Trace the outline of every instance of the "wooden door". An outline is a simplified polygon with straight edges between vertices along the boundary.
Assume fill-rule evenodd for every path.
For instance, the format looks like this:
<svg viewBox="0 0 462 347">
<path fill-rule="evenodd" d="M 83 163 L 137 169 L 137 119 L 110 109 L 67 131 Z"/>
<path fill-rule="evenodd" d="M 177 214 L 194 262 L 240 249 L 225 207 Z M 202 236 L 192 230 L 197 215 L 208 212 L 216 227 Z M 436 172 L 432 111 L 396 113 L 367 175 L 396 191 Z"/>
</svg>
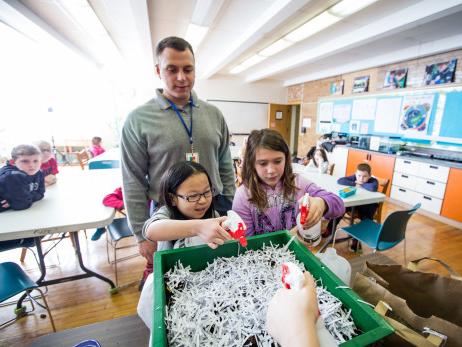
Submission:
<svg viewBox="0 0 462 347">
<path fill-rule="evenodd" d="M 275 104 L 269 104 L 269 116 L 268 114 L 269 125 L 268 127 L 279 132 L 290 147 L 290 140 L 291 118 L 291 105 Z"/>
<path fill-rule="evenodd" d="M 346 176 L 353 175 L 356 171 L 357 165 L 364 162 L 368 162 L 368 152 L 358 150 L 350 149 L 349 148 L 348 155 L 347 165 L 346 172 Z"/>
<path fill-rule="evenodd" d="M 445 194 L 441 211 L 442 216 L 462 222 L 462 204 L 460 201 L 462 194 L 462 169 L 451 168 L 449 174 Z"/>
<path fill-rule="evenodd" d="M 372 174 L 377 177 L 382 178 L 388 179 L 390 183 L 386 192 L 386 196 L 390 196 L 393 174 L 394 173 L 395 157 L 384 154 L 378 154 L 374 153 L 369 155 L 369 163 L 372 169 Z"/>
</svg>

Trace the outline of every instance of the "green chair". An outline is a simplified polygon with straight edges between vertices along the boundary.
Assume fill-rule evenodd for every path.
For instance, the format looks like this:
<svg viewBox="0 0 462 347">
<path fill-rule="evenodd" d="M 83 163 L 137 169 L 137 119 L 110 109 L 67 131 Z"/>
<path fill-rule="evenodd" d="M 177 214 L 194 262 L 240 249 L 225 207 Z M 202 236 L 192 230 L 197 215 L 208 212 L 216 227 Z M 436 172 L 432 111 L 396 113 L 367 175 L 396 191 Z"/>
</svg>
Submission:
<svg viewBox="0 0 462 347">
<path fill-rule="evenodd" d="M 407 225 L 410 218 L 422 204 L 418 203 L 412 209 L 403 211 L 397 211 L 388 215 L 383 224 L 379 224 L 369 219 L 366 219 L 357 224 L 350 226 L 337 229 L 333 239 L 333 246 L 335 249 L 335 240 L 337 231 L 340 230 L 348 234 L 352 237 L 374 249 L 374 251 L 381 251 L 389 249 L 395 246 L 404 240 L 404 261 L 407 265 L 406 252 L 406 243 L 405 234 Z"/>
<path fill-rule="evenodd" d="M 11 323 L 35 310 L 34 302 L 41 307 L 46 309 L 48 313 L 54 333 L 56 330 L 55 325 L 49 308 L 45 297 L 43 293 L 35 282 L 31 280 L 18 264 L 11 262 L 0 263 L 0 302 L 3 302 L 20 293 L 25 291 L 30 300 L 32 306 L 32 310 L 28 312 L 24 310 L 16 311 L 16 317 L 1 324 L 0 325 L 0 329 L 11 324 Z M 44 304 L 43 306 L 30 295 L 30 292 L 35 289 L 39 291 L 43 300 Z"/>
</svg>

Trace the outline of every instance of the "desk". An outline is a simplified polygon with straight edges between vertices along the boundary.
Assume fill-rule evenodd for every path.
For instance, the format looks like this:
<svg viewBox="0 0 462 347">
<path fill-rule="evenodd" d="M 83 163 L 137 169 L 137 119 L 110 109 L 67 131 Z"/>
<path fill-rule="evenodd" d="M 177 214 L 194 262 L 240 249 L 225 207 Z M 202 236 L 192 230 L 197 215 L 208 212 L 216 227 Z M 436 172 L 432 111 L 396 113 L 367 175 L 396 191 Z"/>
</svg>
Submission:
<svg viewBox="0 0 462 347">
<path fill-rule="evenodd" d="M 332 176 L 325 174 L 321 174 L 317 172 L 307 172 L 304 166 L 299 164 L 294 163 L 292 165 L 294 173 L 302 175 L 317 185 L 326 190 L 338 195 L 339 190 L 347 187 L 337 183 L 338 177 Z M 352 207 L 352 217 L 354 214 L 354 207 L 364 205 L 383 202 L 385 199 L 385 195 L 378 192 L 371 192 L 358 186 L 356 194 L 347 198 L 342 198 L 345 207 Z M 332 240 L 335 233 L 333 231 L 331 238 L 321 247 L 320 252 L 325 249 Z M 335 231 L 335 224 L 333 227 Z"/>
<path fill-rule="evenodd" d="M 83 263 L 77 231 L 82 229 L 102 227 L 111 223 L 114 217 L 115 210 L 102 204 L 103 197 L 121 185 L 121 179 L 120 170 L 116 169 L 84 171 L 75 169 L 67 169 L 59 173 L 57 183 L 47 188 L 43 199 L 34 203 L 29 209 L 18 211 L 8 210 L 0 214 L 0 241 L 31 237 L 35 237 L 35 241 L 40 264 L 41 276 L 36 282 L 39 286 L 43 286 L 85 278 L 94 276 L 108 283 L 112 289 L 116 289 L 114 283 L 109 279 L 86 268 Z M 49 280 L 45 280 L 46 272 L 45 263 L 40 240 L 40 236 L 62 232 L 71 232 L 71 236 L 75 242 L 75 249 L 79 264 L 84 273 L 78 275 Z M 18 303 L 18 308 L 22 307 L 22 297 Z"/>
</svg>

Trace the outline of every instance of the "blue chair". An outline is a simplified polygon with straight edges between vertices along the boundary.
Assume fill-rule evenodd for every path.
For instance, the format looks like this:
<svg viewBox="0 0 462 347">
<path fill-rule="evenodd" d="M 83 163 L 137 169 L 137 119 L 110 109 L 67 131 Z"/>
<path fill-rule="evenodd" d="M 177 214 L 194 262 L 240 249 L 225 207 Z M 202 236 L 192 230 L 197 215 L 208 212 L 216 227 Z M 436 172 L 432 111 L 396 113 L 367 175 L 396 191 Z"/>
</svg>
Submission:
<svg viewBox="0 0 462 347">
<path fill-rule="evenodd" d="M 125 246 L 119 247 L 117 245 L 120 240 L 130 237 L 134 236 L 128 225 L 127 218 L 120 218 L 112 220 L 114 221 L 106 227 L 108 231 L 106 234 L 106 243 L 107 255 L 108 263 L 114 264 L 115 272 L 115 280 L 117 288 L 118 286 L 118 280 L 117 263 L 126 260 L 139 256 L 139 252 L 137 251 L 133 254 L 131 254 L 121 258 L 117 258 L 117 250 L 128 248 L 136 247 L 138 245 L 136 243 Z M 113 260 L 110 260 L 109 251 L 109 244 L 113 249 Z"/>
<path fill-rule="evenodd" d="M 28 314 L 35 309 L 34 302 L 41 307 L 46 309 L 48 313 L 54 333 L 56 330 L 55 325 L 48 305 L 45 297 L 43 293 L 35 282 L 31 280 L 18 264 L 11 262 L 0 263 L 0 302 L 3 302 L 20 293 L 25 291 L 29 298 L 32 306 L 32 310 L 28 312 L 22 311 L 16 312 L 18 316 L 8 321 L 0 324 L 0 328 L 6 326 L 15 321 L 23 316 Z M 30 294 L 33 289 L 37 289 L 40 293 L 45 306 L 44 306 L 34 299 Z"/>
<path fill-rule="evenodd" d="M 389 249 L 395 246 L 404 240 L 404 261 L 407 265 L 406 254 L 406 243 L 405 234 L 407 225 L 410 218 L 422 204 L 418 203 L 412 209 L 403 211 L 397 211 L 388 215 L 383 224 L 379 224 L 369 219 L 366 219 L 357 224 L 350 226 L 341 228 L 337 230 L 334 236 L 333 246 L 335 249 L 335 240 L 337 231 L 340 230 L 348 234 L 352 237 L 374 249 L 374 251 L 381 251 Z"/>
</svg>

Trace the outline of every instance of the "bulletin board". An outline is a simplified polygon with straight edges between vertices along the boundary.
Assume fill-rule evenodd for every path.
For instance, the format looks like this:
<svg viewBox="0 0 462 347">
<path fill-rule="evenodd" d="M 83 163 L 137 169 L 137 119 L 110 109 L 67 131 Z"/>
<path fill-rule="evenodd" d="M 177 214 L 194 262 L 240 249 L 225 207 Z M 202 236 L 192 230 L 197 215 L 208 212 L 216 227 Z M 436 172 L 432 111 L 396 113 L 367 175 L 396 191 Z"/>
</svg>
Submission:
<svg viewBox="0 0 462 347">
<path fill-rule="evenodd" d="M 355 96 L 335 99 L 331 98 L 321 99 L 318 103 L 317 133 L 328 133 L 332 131 L 344 132 L 354 135 L 371 135 L 400 137 L 404 139 L 423 140 L 432 140 L 434 133 L 435 122 L 441 90 L 426 89 L 419 91 L 411 91 L 361 96 Z"/>
<path fill-rule="evenodd" d="M 441 121 L 440 132 L 439 131 L 440 140 L 444 141 L 449 142 L 461 143 L 462 137 L 462 91 L 455 91 L 446 94 L 446 98 L 444 107 L 443 116 Z"/>
</svg>

